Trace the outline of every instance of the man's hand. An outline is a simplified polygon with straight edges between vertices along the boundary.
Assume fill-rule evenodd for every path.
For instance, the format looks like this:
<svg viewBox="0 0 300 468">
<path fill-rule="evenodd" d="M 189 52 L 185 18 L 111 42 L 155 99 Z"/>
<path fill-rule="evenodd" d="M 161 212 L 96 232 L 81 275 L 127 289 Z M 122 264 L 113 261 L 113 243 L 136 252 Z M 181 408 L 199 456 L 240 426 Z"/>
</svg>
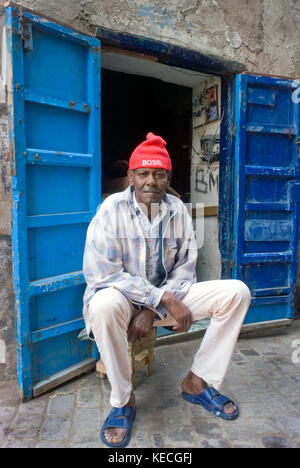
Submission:
<svg viewBox="0 0 300 468">
<path fill-rule="evenodd" d="M 165 292 L 162 297 L 161 302 L 162 305 L 165 306 L 171 316 L 176 320 L 177 324 L 173 326 L 173 330 L 175 330 L 178 332 L 186 332 L 190 329 L 192 322 L 192 315 L 189 309 L 174 295 L 168 292 Z"/>
<path fill-rule="evenodd" d="M 127 332 L 128 340 L 133 342 L 142 338 L 151 330 L 156 313 L 149 309 L 143 308 L 133 317 L 129 325 Z"/>
</svg>

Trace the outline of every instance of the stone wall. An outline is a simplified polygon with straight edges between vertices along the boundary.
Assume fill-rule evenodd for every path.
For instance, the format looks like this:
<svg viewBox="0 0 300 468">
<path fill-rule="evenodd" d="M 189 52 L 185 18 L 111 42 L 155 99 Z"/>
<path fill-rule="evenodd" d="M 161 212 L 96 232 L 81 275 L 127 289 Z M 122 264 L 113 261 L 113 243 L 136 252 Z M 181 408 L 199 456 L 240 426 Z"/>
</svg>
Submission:
<svg viewBox="0 0 300 468">
<path fill-rule="evenodd" d="M 38 12 L 90 33 L 94 32 L 97 26 L 101 26 L 124 32 L 137 34 L 164 41 L 243 62 L 249 71 L 261 73 L 295 76 L 300 76 L 300 4 L 299 0 L 175 0 L 164 2 L 157 0 L 80 0 L 76 2 L 72 0 L 19 0 L 21 4 Z"/>
<path fill-rule="evenodd" d="M 14 314 L 14 299 L 12 275 L 11 242 L 11 210 L 12 202 L 11 187 L 10 164 L 9 132 L 8 123 L 7 106 L 5 102 L 5 94 L 2 93 L 0 105 L 0 381 L 16 377 L 16 348 L 15 337 Z M 4 11 L 2 7 L 0 10 L 0 31 L 2 31 L 4 24 Z M 0 47 L 2 47 L 2 38 L 0 42 Z"/>
<path fill-rule="evenodd" d="M 158 0 L 90 0 L 19 0 L 21 5 L 70 26 L 91 34 L 100 26 L 116 30 L 140 35 L 241 62 L 245 64 L 248 71 L 265 74 L 273 74 L 300 78 L 300 0 L 176 0 L 165 2 Z M 16 376 L 12 275 L 11 260 L 11 203 L 10 156 L 8 142 L 8 121 L 6 104 L 0 104 L 0 285 L 0 349 L 5 348 L 5 357 L 1 352 L 0 361 L 0 381 Z M 4 9 L 2 4 L 0 8 L 0 34 L 4 23 Z"/>
</svg>

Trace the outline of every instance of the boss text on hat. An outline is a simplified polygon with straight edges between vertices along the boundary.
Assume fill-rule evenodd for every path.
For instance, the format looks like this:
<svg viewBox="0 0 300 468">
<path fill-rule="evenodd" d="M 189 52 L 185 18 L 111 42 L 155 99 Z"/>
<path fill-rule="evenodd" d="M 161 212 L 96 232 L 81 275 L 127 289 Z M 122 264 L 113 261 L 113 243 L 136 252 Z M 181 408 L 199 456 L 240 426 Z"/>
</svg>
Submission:
<svg viewBox="0 0 300 468">
<path fill-rule="evenodd" d="M 162 164 L 163 163 L 159 160 L 143 160 L 142 163 L 143 166 L 150 165 L 157 166 L 161 166 Z"/>
</svg>

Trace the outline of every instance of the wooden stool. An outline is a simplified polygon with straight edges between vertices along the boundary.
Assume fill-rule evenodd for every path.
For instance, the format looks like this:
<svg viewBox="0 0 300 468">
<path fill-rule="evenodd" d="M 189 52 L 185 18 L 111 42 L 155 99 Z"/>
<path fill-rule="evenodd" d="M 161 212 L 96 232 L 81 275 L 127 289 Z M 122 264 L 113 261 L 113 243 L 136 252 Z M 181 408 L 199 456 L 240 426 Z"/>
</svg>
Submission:
<svg viewBox="0 0 300 468">
<path fill-rule="evenodd" d="M 129 358 L 131 370 L 131 380 L 133 388 L 135 388 L 135 374 L 138 370 L 147 365 L 146 376 L 152 376 L 154 369 L 154 355 L 153 350 L 156 337 L 156 328 L 152 328 L 150 332 L 146 336 L 140 340 L 133 343 L 129 341 L 128 350 Z M 107 378 L 107 374 L 106 369 L 101 358 L 96 365 L 96 370 L 98 373 L 100 378 L 103 379 Z"/>
</svg>

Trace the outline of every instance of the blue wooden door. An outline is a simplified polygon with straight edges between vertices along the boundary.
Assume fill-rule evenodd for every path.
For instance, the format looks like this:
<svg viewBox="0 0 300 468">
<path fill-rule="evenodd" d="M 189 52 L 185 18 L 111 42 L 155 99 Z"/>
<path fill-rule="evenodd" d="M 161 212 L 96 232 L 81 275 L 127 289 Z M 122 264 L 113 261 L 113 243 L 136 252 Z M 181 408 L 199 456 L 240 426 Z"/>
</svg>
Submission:
<svg viewBox="0 0 300 468">
<path fill-rule="evenodd" d="M 12 75 L 9 94 L 11 123 L 11 143 L 14 156 L 13 167 L 13 260 L 16 307 L 18 378 L 21 397 L 26 400 L 93 367 L 95 363 L 96 350 L 91 341 L 78 341 L 77 336 L 83 326 L 82 311 L 82 298 L 85 286 L 82 270 L 82 260 L 87 227 L 100 201 L 100 40 L 76 32 L 11 6 L 7 11 L 7 25 Z"/>
<path fill-rule="evenodd" d="M 296 140 L 299 133 L 299 106 L 293 98 L 295 88 L 293 80 L 272 77 L 241 74 L 236 78 L 236 116 L 235 169 L 234 244 L 233 277 L 243 280 L 252 291 L 252 305 L 246 318 L 246 322 L 257 322 L 291 318 L 294 313 L 297 263 L 299 202 L 300 196 L 299 169 Z"/>
</svg>

